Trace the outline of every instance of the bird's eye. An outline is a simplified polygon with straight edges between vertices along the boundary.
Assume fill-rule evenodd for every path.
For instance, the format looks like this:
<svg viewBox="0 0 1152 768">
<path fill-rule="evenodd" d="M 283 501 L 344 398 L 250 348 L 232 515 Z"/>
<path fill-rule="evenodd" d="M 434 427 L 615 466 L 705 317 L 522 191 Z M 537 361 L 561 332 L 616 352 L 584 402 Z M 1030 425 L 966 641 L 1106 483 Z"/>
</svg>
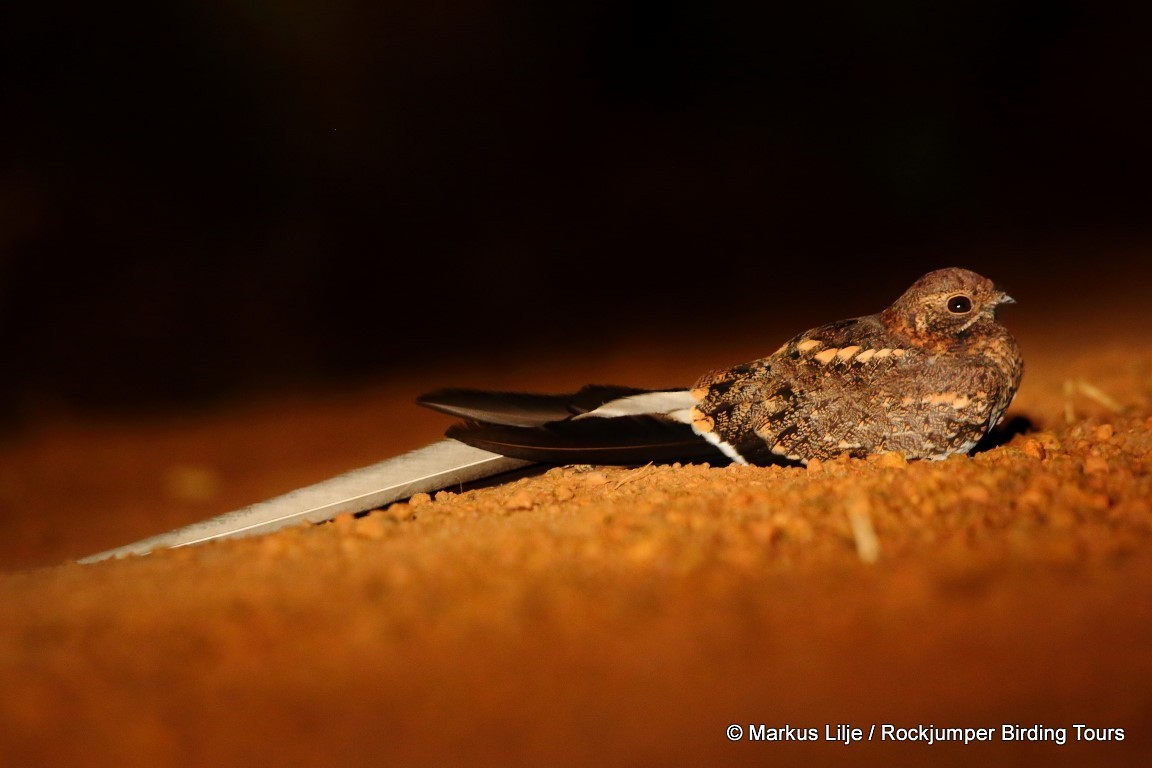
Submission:
<svg viewBox="0 0 1152 768">
<path fill-rule="evenodd" d="M 965 314 L 971 311 L 972 307 L 971 299 L 965 295 L 956 295 L 949 298 L 946 305 L 949 311 L 955 314 Z"/>
</svg>

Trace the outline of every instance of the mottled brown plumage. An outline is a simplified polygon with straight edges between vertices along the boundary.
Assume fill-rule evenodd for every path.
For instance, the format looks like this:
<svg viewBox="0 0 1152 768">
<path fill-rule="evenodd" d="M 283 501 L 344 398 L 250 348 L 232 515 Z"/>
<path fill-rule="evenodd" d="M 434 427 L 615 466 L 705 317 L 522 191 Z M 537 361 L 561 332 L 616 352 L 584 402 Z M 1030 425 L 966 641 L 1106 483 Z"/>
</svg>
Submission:
<svg viewBox="0 0 1152 768">
<path fill-rule="evenodd" d="M 634 464 L 656 461 L 733 461 L 758 465 L 895 451 L 911 459 L 935 459 L 969 451 L 999 421 L 1015 393 L 1024 369 L 1016 342 L 995 317 L 998 305 L 1012 300 L 984 278 L 968 270 L 953 268 L 927 273 L 893 304 L 878 314 L 831 323 L 799 334 L 767 358 L 707 374 L 692 389 L 642 390 L 597 385 L 566 396 L 451 389 L 423 395 L 420 403 L 466 420 L 450 428 L 447 435 L 480 448 L 529 461 Z"/>
<path fill-rule="evenodd" d="M 1016 343 L 994 314 L 999 304 L 1013 301 L 987 279 L 966 269 L 952 268 L 931 272 L 914 283 L 894 304 L 878 314 L 831 323 L 797 335 L 768 358 L 704 375 L 691 391 L 696 403 L 689 414 L 693 429 L 736 461 L 760 464 L 830 458 L 846 452 L 855 457 L 894 450 L 910 459 L 935 459 L 969 451 L 1001 418 L 1018 388 L 1024 366 Z"/>
</svg>

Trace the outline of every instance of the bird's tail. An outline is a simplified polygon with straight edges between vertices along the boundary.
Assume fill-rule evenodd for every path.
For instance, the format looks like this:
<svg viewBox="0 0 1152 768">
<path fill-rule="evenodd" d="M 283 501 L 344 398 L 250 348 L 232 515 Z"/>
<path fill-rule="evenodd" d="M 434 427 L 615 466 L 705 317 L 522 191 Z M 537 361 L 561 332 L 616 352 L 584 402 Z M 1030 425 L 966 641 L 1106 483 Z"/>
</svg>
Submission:
<svg viewBox="0 0 1152 768">
<path fill-rule="evenodd" d="M 702 461 L 725 463 L 729 460 L 713 445 L 702 439 L 690 427 L 689 410 L 695 402 L 687 389 L 647 390 L 614 386 L 589 386 L 573 394 L 551 395 L 446 388 L 419 397 L 419 404 L 464 419 L 447 430 L 447 436 L 472 446 L 506 456 L 542 463 L 582 463 L 639 465 L 651 462 Z"/>
</svg>

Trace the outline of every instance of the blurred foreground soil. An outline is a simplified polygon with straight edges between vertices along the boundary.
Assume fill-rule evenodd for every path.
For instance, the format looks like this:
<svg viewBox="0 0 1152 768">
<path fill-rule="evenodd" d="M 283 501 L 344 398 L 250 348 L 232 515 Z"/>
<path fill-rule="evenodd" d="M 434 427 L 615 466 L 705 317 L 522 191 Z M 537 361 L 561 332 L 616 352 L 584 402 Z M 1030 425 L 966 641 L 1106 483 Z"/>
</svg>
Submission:
<svg viewBox="0 0 1152 768">
<path fill-rule="evenodd" d="M 360 518 L 88 566 L 68 564 L 75 558 L 228 510 L 433 441 L 449 422 L 410 404 L 421 390 L 452 384 L 563 391 L 590 381 L 660 385 L 686 383 L 701 371 L 771 352 L 781 340 L 673 350 L 638 339 L 595 357 L 462 372 L 445 369 L 355 392 L 312 394 L 204 413 L 134 423 L 49 418 L 6 441 L 0 469 L 5 535 L 0 544 L 0 765 L 601 765 L 784 764 L 832 760 L 862 764 L 1149 765 L 1152 753 L 1152 356 L 1143 306 L 1084 325 L 1012 309 L 1005 321 L 1019 336 L 1029 368 L 1014 408 L 1016 431 L 975 456 L 915 465 L 885 457 L 800 468 L 559 468 L 480 490 L 421 496 Z M 729 741 L 730 725 L 819 729 L 878 725 L 994 728 L 995 741 L 970 744 L 865 743 Z M 1067 729 L 1067 744 L 1001 740 L 1004 724 Z M 1074 725 L 1123 730 L 1124 740 L 1076 740 Z"/>
</svg>

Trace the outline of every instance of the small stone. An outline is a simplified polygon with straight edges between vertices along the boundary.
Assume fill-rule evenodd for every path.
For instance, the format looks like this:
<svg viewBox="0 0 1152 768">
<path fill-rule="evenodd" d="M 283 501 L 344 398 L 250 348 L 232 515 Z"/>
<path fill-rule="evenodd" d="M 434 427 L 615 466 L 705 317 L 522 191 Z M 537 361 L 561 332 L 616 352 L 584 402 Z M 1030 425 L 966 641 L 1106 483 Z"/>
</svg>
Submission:
<svg viewBox="0 0 1152 768">
<path fill-rule="evenodd" d="M 608 481 L 608 477 L 603 472 L 589 472 L 582 475 L 581 480 L 584 484 L 592 487 L 605 485 Z"/>
<path fill-rule="evenodd" d="M 1041 443 L 1047 454 L 1061 449 L 1061 444 L 1059 440 L 1051 432 L 1036 432 L 1029 437 Z"/>
<path fill-rule="evenodd" d="M 382 516 L 373 514 L 359 520 L 354 530 L 354 534 L 358 537 L 373 540 L 378 540 L 384 538 L 386 534 L 385 520 Z"/>
<path fill-rule="evenodd" d="M 1112 424 L 1105 423 L 1097 427 L 1094 433 L 1094 438 L 1096 442 L 1106 442 L 1110 440 L 1114 433 L 1114 428 Z"/>
<path fill-rule="evenodd" d="M 1101 511 L 1107 510 L 1110 506 L 1111 502 L 1107 494 L 1101 492 L 1088 494 L 1086 501 L 1088 506 L 1094 509 Z"/>
<path fill-rule="evenodd" d="M 814 475 L 822 474 L 824 469 L 823 463 L 818 458 L 811 458 L 807 464 L 807 474 Z"/>
<path fill-rule="evenodd" d="M 646 562 L 652 560 L 658 552 L 658 547 L 655 541 L 650 538 L 644 538 L 631 545 L 626 552 L 626 556 L 630 559 L 637 562 Z"/>
<path fill-rule="evenodd" d="M 1042 460 L 1046 458 L 1046 451 L 1042 442 L 1034 438 L 1027 438 L 1020 442 L 1020 450 L 1028 457 L 1038 460 Z"/>
<path fill-rule="evenodd" d="M 775 539 L 779 538 L 782 532 L 781 528 L 772 522 L 767 520 L 759 520 L 750 524 L 748 530 L 750 537 L 759 544 L 770 544 Z"/>
<path fill-rule="evenodd" d="M 1093 455 L 1089 455 L 1084 461 L 1083 470 L 1085 474 L 1106 474 L 1109 470 L 1108 462 L 1102 457 Z"/>
<path fill-rule="evenodd" d="M 522 510 L 531 509 L 534 505 L 534 498 L 526 491 L 521 490 L 515 493 L 508 498 L 504 505 L 506 510 Z"/>
<path fill-rule="evenodd" d="M 384 513 L 392 519 L 397 521 L 407 519 L 412 513 L 412 509 L 407 502 L 398 502 L 388 506 Z"/>
<path fill-rule="evenodd" d="M 1016 505 L 1040 508 L 1048 505 L 1049 500 L 1046 495 L 1037 489 L 1033 488 L 1029 488 L 1016 497 Z"/>
<path fill-rule="evenodd" d="M 965 486 L 961 491 L 961 495 L 965 500 L 981 504 L 986 504 L 990 499 L 990 493 L 986 487 L 977 485 Z"/>
<path fill-rule="evenodd" d="M 901 453 L 892 451 L 879 454 L 874 457 L 870 457 L 877 466 L 887 468 L 895 468 L 900 469 L 907 468 L 908 464 L 907 458 Z"/>
<path fill-rule="evenodd" d="M 432 499 L 428 493 L 416 493 L 408 501 L 409 505 L 414 508 L 431 503 Z"/>
</svg>

